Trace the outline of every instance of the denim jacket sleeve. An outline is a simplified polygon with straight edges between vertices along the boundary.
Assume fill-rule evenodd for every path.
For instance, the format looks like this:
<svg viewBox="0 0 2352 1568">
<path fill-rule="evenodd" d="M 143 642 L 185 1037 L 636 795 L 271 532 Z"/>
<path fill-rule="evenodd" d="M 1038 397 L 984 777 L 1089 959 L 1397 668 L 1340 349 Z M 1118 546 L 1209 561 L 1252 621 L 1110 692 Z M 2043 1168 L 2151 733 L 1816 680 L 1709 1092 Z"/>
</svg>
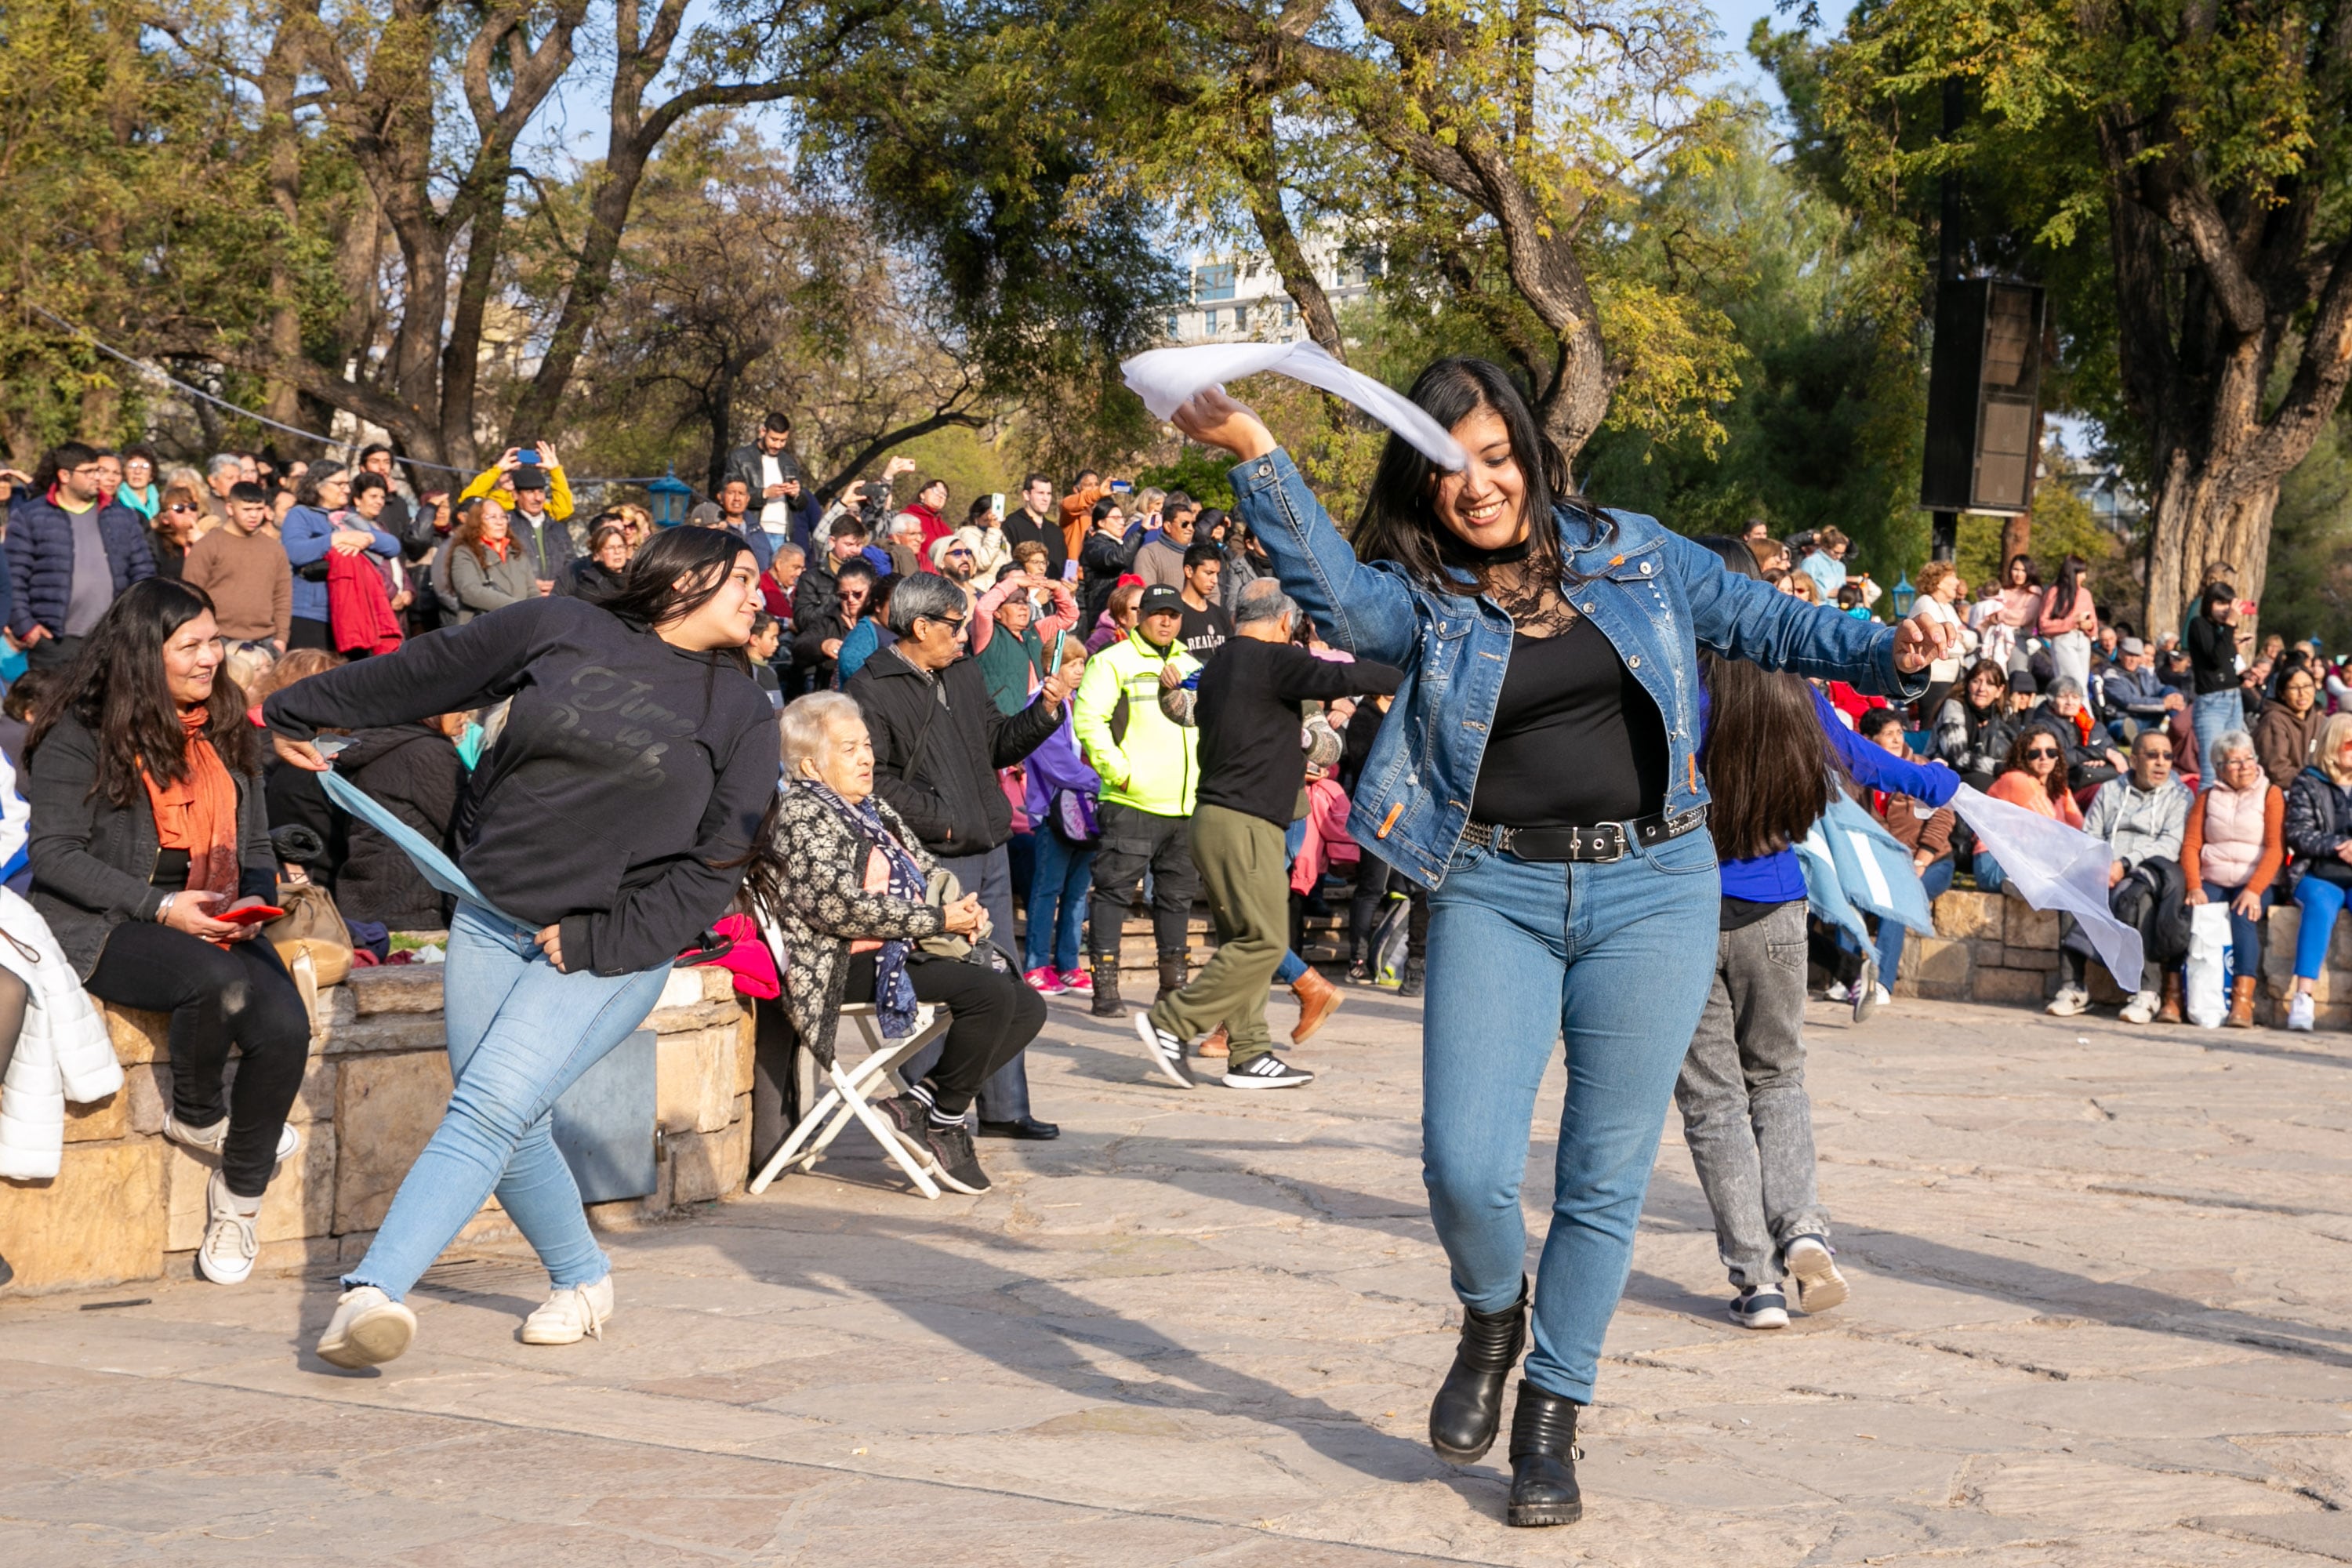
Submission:
<svg viewBox="0 0 2352 1568">
<path fill-rule="evenodd" d="M 1317 500 L 1286 450 L 1279 449 L 1235 466 L 1229 471 L 1237 510 L 1265 549 L 1285 588 L 1336 647 L 1360 657 L 1400 667 L 1408 663 L 1419 634 L 1412 595 L 1402 577 L 1391 570 L 1363 564 Z"/>
<path fill-rule="evenodd" d="M 1665 540 L 1665 555 L 1682 584 L 1697 642 L 1718 652 L 1776 670 L 1791 670 L 1807 677 L 1844 680 L 1862 692 L 1910 700 L 1924 692 L 1928 683 L 1925 668 L 1911 677 L 1900 673 L 1894 661 L 1896 628 L 1853 618 L 1832 607 L 1811 605 L 1764 582 L 1730 573 L 1711 551 L 1677 534 Z"/>
</svg>

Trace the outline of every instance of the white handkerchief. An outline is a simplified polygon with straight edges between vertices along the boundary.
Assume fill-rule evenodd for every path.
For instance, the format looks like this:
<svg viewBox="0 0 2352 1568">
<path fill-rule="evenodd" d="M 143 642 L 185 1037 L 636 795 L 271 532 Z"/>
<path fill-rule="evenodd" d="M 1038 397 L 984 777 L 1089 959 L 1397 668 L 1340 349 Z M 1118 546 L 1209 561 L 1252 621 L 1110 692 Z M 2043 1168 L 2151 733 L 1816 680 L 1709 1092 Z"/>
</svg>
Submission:
<svg viewBox="0 0 2352 1568">
<path fill-rule="evenodd" d="M 2113 858 L 2112 846 L 2064 823 L 1990 796 L 1963 784 L 1949 805 L 1975 834 L 1980 849 L 1989 851 L 2000 867 L 2007 882 L 2035 909 L 2070 914 L 2078 921 L 2090 943 L 2119 986 L 2137 990 L 2142 975 L 2144 947 L 2139 932 L 2117 921 L 2108 906 L 2108 875 Z"/>
<path fill-rule="evenodd" d="M 1457 441 L 1428 414 L 1384 384 L 1345 366 L 1310 340 L 1289 343 L 1213 344 L 1149 351 L 1121 363 L 1124 379 L 1155 417 L 1167 420 L 1183 402 L 1206 388 L 1256 374 L 1277 373 L 1334 394 L 1370 415 L 1445 470 L 1460 470 L 1466 466 L 1466 454 Z"/>
</svg>

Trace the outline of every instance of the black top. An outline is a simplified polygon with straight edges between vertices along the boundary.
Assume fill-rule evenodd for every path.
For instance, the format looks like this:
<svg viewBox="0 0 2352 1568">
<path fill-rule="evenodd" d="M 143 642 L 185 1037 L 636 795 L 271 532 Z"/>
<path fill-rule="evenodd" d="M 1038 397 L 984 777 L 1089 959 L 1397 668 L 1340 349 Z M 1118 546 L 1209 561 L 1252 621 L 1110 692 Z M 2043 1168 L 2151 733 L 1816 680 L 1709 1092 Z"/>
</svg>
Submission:
<svg viewBox="0 0 2352 1568">
<path fill-rule="evenodd" d="M 583 600 L 552 596 L 524 601 L 285 688 L 264 703 L 264 718 L 274 732 L 307 741 L 320 728 L 365 729 L 513 699 L 504 731 L 474 775 L 475 825 L 457 859 L 486 897 L 518 920 L 559 924 L 565 968 L 619 976 L 670 961 L 726 910 L 743 878 L 740 864 L 778 785 L 781 750 L 773 709 L 756 684 L 721 653 L 688 653 Z"/>
<path fill-rule="evenodd" d="M 918 668 L 896 647 L 880 649 L 841 688 L 862 710 L 874 750 L 874 792 L 896 810 L 933 855 L 958 858 L 986 854 L 1012 837 L 1012 810 L 996 771 L 1022 762 L 1059 727 L 1062 713 L 1035 700 L 1009 716 L 997 708 L 977 659 L 964 656 L 934 674 Z"/>
<path fill-rule="evenodd" d="M 1295 645 L 1272 643 L 1255 637 L 1235 637 L 1220 649 L 1199 677 L 1195 716 L 1201 731 L 1199 802 L 1253 816 L 1286 829 L 1291 822 L 1305 777 L 1305 759 L 1300 742 L 1302 700 L 1394 693 L 1402 679 L 1402 670 L 1369 660 L 1343 663 L 1318 658 Z"/>
<path fill-rule="evenodd" d="M 2194 694 L 2200 695 L 2232 689 L 2238 686 L 2236 627 L 2218 624 L 2201 611 L 2189 621 L 2184 641 L 2189 658 Z"/>
<path fill-rule="evenodd" d="M 1232 616 L 1221 605 L 1211 602 L 1204 609 L 1196 610 L 1187 604 L 1182 609 L 1177 640 L 1188 652 L 1205 663 L 1215 651 L 1234 637 Z"/>
<path fill-rule="evenodd" d="M 1042 521 L 1032 517 L 1024 506 L 1004 521 L 1002 526 L 1008 552 L 1013 544 L 1030 542 L 1039 543 L 1046 552 L 1048 562 L 1046 575 L 1060 581 L 1069 557 L 1066 537 L 1058 521 L 1051 517 Z"/>
<path fill-rule="evenodd" d="M 1664 809 L 1667 751 L 1662 716 L 1603 633 L 1580 616 L 1566 632 L 1545 638 L 1515 636 L 1490 734 L 1474 791 L 1470 816 L 1477 821 L 1517 827 L 1585 826 L 1648 816 Z"/>
</svg>

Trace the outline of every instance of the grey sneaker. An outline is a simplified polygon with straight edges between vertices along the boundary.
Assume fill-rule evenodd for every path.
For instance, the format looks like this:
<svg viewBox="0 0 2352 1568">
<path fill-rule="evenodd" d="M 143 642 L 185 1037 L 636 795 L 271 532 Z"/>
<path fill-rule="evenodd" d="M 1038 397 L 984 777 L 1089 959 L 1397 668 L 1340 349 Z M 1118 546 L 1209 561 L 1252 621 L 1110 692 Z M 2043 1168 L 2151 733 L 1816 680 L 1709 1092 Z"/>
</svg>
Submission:
<svg viewBox="0 0 2352 1568">
<path fill-rule="evenodd" d="M 1824 1312 L 1843 1304 L 1849 1297 L 1849 1287 L 1834 1262 L 1833 1250 L 1818 1236 L 1803 1236 L 1792 1239 L 1784 1249 L 1783 1258 L 1796 1283 L 1800 1306 L 1808 1314 Z"/>
<path fill-rule="evenodd" d="M 1785 1297 L 1780 1289 L 1751 1288 L 1740 1292 L 1729 1305 L 1728 1311 L 1731 1320 L 1740 1327 L 1754 1330 L 1774 1330 L 1787 1327 L 1790 1322 Z"/>
</svg>

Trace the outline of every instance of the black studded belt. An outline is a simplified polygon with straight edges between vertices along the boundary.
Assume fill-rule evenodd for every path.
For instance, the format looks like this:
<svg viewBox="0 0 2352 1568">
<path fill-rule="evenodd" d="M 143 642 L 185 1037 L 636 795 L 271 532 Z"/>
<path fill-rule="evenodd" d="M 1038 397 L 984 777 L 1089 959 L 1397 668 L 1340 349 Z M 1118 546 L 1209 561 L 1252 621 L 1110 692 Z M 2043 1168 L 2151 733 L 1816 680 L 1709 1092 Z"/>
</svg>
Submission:
<svg viewBox="0 0 2352 1568">
<path fill-rule="evenodd" d="M 1663 813 L 1634 820 L 1580 826 L 1519 828 L 1473 821 L 1465 825 L 1464 841 L 1533 862 L 1576 862 L 1606 863 L 1621 859 L 1635 846 L 1646 847 L 1674 839 L 1704 826 L 1708 815 L 1704 804 L 1678 814 Z"/>
</svg>

